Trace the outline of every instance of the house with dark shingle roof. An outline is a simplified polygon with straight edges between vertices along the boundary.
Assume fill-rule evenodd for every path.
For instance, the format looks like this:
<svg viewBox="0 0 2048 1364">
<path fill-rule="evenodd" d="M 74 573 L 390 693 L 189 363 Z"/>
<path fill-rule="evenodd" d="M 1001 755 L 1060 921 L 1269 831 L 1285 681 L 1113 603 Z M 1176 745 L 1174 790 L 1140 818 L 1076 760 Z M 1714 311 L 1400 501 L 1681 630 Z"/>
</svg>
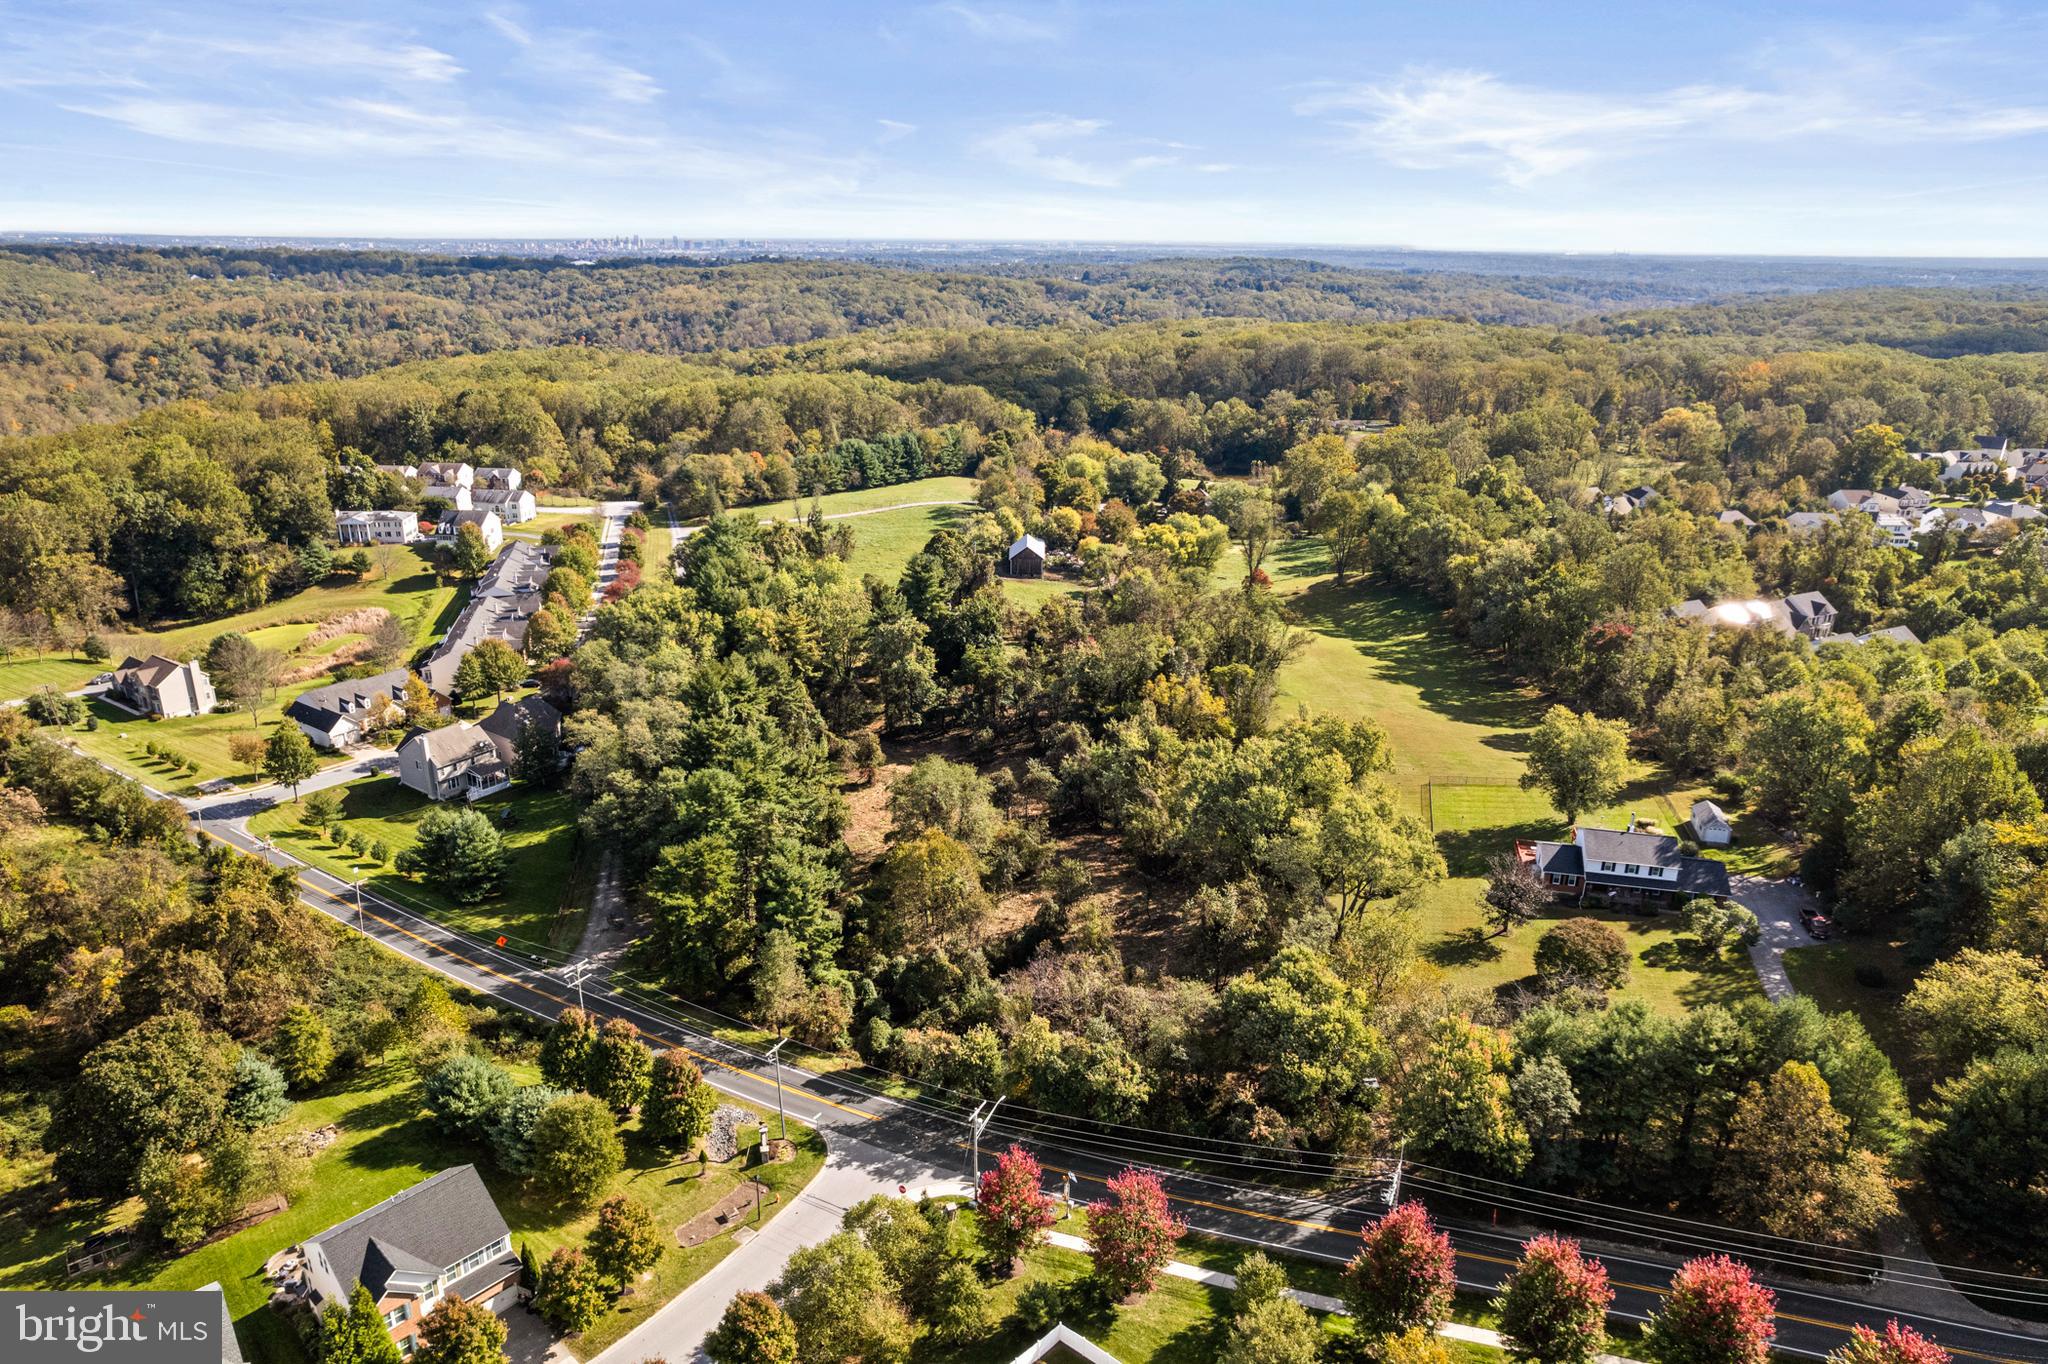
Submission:
<svg viewBox="0 0 2048 1364">
<path fill-rule="evenodd" d="M 339 750 L 358 741 L 371 731 L 394 722 L 403 706 L 409 671 L 401 667 L 363 678 L 349 679 L 304 691 L 287 706 L 284 716 L 295 723 L 315 746 Z"/>
<path fill-rule="evenodd" d="M 329 1303 L 346 1304 L 354 1285 L 360 1282 L 372 1298 L 401 1351 L 409 1357 L 415 1348 L 419 1323 L 445 1296 L 456 1295 L 500 1313 L 515 1305 L 520 1266 L 507 1225 L 473 1165 L 447 1169 L 304 1241 L 299 1249 L 304 1259 L 309 1305 L 317 1315 Z"/>
<path fill-rule="evenodd" d="M 1674 908 L 1693 897 L 1727 898 L 1731 891 L 1725 866 L 1717 860 L 1684 855 L 1676 838 L 1666 835 L 1611 830 L 1580 826 L 1573 829 L 1571 842 L 1519 842 L 1516 848 L 1517 859 L 1531 868 L 1555 898 L 1578 904 L 1588 903 L 1657 909 Z"/>
<path fill-rule="evenodd" d="M 455 677 L 463 658 L 486 638 L 496 638 L 516 651 L 522 650 L 528 621 L 544 604 L 543 589 L 551 567 L 552 550 L 533 541 L 517 540 L 505 546 L 472 590 L 466 606 L 421 668 L 421 676 L 436 695 L 453 698 Z"/>
</svg>

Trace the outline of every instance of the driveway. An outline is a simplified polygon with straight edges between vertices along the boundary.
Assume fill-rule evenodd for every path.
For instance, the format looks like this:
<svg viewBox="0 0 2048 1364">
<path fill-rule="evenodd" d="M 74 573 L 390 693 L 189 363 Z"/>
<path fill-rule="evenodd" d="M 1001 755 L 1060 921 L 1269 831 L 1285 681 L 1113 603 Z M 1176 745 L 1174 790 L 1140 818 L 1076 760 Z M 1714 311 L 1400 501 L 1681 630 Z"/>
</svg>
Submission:
<svg viewBox="0 0 2048 1364">
<path fill-rule="evenodd" d="M 1750 948 L 1751 958 L 1767 997 L 1774 1001 L 1789 999 L 1796 993 L 1782 959 L 1788 949 L 1815 945 L 1815 941 L 1799 919 L 1802 908 L 1820 908 L 1808 891 L 1786 879 L 1775 880 L 1740 875 L 1732 880 L 1733 897 L 1756 915 L 1761 929 L 1759 940 Z"/>
</svg>

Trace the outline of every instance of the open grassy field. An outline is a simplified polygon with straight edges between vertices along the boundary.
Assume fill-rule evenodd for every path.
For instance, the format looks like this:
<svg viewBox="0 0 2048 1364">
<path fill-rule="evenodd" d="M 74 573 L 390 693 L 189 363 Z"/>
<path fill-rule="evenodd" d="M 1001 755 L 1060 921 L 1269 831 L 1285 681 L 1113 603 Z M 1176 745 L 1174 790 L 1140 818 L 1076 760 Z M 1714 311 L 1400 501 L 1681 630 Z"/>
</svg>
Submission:
<svg viewBox="0 0 2048 1364">
<path fill-rule="evenodd" d="M 237 711 L 158 721 L 146 720 L 103 700 L 88 701 L 88 711 L 98 723 L 95 729 L 71 726 L 58 735 L 70 745 L 129 776 L 172 794 L 187 795 L 204 783 L 224 778 L 240 784 L 262 781 L 259 773 L 235 761 L 229 748 L 233 737 L 254 733 L 267 735 L 282 716 L 283 710 L 299 693 L 326 682 L 323 677 L 277 690 L 252 720 L 248 713 Z M 172 758 L 190 758 L 199 764 L 195 775 L 145 751 L 151 742 Z M 344 755 L 314 749 L 323 766 L 340 760 Z"/>
<path fill-rule="evenodd" d="M 538 541 L 547 531 L 576 524 L 588 524 L 594 527 L 599 523 L 593 516 L 578 512 L 556 511 L 540 507 L 534 520 L 505 528 L 507 537 L 528 539 Z"/>
<path fill-rule="evenodd" d="M 123 652 L 140 656 L 156 651 L 178 659 L 193 657 L 221 633 L 253 634 L 268 648 L 294 647 L 320 622 L 346 612 L 372 606 L 387 608 L 412 625 L 415 646 L 434 639 L 452 617 L 457 587 L 441 580 L 432 561 L 418 547 L 378 546 L 370 550 L 375 567 L 370 577 L 361 581 L 339 577 L 253 609 L 211 621 L 183 623 L 153 633 L 112 631 L 107 638 L 114 657 L 108 664 L 95 664 L 70 656 L 0 660 L 0 699 L 17 698 L 47 684 L 71 691 L 120 661 Z M 287 627 L 305 626 L 294 640 Z"/>
<path fill-rule="evenodd" d="M 512 860 L 502 894 L 476 905 L 458 905 L 432 885 L 398 872 L 389 862 L 380 866 L 298 823 L 304 802 L 285 802 L 250 818 L 249 829 L 309 864 L 351 881 L 363 866 L 365 888 L 458 929 L 489 938 L 505 935 L 511 946 L 567 952 L 578 943 L 589 908 L 592 868 L 582 856 L 573 800 L 563 792 L 530 792 L 518 787 L 476 803 L 475 807 L 497 821 L 509 812 L 513 822 L 502 831 Z M 417 824 L 435 804 L 387 775 L 336 787 L 342 798 L 340 825 L 345 835 L 361 834 L 366 841 L 383 844 L 392 859 L 417 842 Z"/>
<path fill-rule="evenodd" d="M 416 1077 L 409 1061 L 393 1060 L 335 1081 L 295 1106 L 282 1125 L 291 1130 L 336 1126 L 340 1138 L 314 1158 L 304 1192 L 281 1214 L 182 1256 L 159 1250 L 102 1275 L 68 1279 L 63 1275 L 64 1254 L 90 1234 L 132 1225 L 140 1213 L 139 1203 L 62 1204 L 39 1216 L 40 1200 L 26 1195 L 43 1171 L 18 1167 L 6 1172 L 19 1181 L 0 1202 L 0 1289 L 146 1287 L 186 1291 L 216 1280 L 222 1283 L 245 1356 L 258 1364 L 302 1364 L 306 1356 L 285 1320 L 268 1309 L 262 1266 L 271 1255 L 452 1165 L 476 1163 L 515 1237 L 542 1258 L 557 1245 L 580 1243 L 595 1215 L 549 1206 L 492 1167 L 483 1148 L 451 1140 L 433 1126 L 421 1105 Z M 744 1172 L 745 1158 L 700 1178 L 695 1161 L 677 1161 L 640 1139 L 636 1122 L 625 1129 L 628 1164 L 612 1188 L 645 1202 L 664 1229 L 680 1225 L 715 1203 L 751 1173 L 777 1192 L 780 1201 L 765 1210 L 771 1215 L 809 1181 L 823 1159 L 823 1144 L 813 1131 L 791 1123 L 798 1156 L 785 1164 Z M 651 1280 L 572 1346 L 586 1359 L 617 1339 L 732 1250 L 731 1237 L 722 1236 L 690 1251 L 670 1248 Z M 538 1079 L 530 1068 L 513 1066 L 523 1083 Z"/>
<path fill-rule="evenodd" d="M 920 502 L 954 501 L 972 503 L 978 491 L 977 480 L 964 476 L 941 476 L 881 487 L 858 489 L 824 495 L 822 500 L 824 515 L 831 517 Z M 777 509 L 783 504 L 764 505 L 755 509 L 765 515 L 787 515 Z M 812 506 L 812 499 L 803 496 L 798 514 L 808 516 Z"/>
<path fill-rule="evenodd" d="M 901 509 L 852 517 L 843 522 L 854 536 L 854 549 L 847 562 L 849 570 L 856 578 L 871 574 L 893 584 L 899 580 L 908 561 L 923 549 L 932 536 L 944 528 L 964 529 L 972 510 L 964 507 L 939 506 Z"/>
</svg>

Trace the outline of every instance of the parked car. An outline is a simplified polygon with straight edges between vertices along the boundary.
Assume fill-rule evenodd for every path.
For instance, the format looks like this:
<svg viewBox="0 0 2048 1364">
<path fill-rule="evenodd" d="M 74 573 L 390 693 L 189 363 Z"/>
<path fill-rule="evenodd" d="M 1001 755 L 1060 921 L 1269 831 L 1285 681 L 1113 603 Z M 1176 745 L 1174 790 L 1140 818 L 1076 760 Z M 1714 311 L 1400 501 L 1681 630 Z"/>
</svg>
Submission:
<svg viewBox="0 0 2048 1364">
<path fill-rule="evenodd" d="M 1830 917 L 1816 908 L 1808 907 L 1800 911 L 1801 922 L 1810 935 L 1817 940 L 1826 940 L 1831 936 L 1832 924 Z"/>
</svg>

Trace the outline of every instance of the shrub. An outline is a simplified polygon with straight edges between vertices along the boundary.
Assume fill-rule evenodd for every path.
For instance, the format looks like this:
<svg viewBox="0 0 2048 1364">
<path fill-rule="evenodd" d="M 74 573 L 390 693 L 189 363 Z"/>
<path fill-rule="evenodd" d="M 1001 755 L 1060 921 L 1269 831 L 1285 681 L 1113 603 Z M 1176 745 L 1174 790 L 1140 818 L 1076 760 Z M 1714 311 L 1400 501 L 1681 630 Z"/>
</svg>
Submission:
<svg viewBox="0 0 2048 1364">
<path fill-rule="evenodd" d="M 1413 1202 L 1398 1205 L 1362 1234 L 1362 1247 L 1345 1271 L 1342 1295 L 1361 1331 L 1369 1335 L 1395 1335 L 1412 1328 L 1432 1329 L 1448 1314 L 1456 1289 L 1454 1253 L 1448 1237 L 1436 1230 L 1423 1207 Z"/>
<path fill-rule="evenodd" d="M 567 1096 L 568 1091 L 544 1085 L 521 1087 L 507 1095 L 485 1122 L 484 1135 L 499 1168 L 511 1174 L 522 1176 L 531 1173 L 534 1153 L 533 1136 L 541 1115 L 556 1101 Z"/>
<path fill-rule="evenodd" d="M 1594 918 L 1580 917 L 1565 920 L 1543 932 L 1533 955 L 1537 974 L 1546 992 L 1577 985 L 1588 985 L 1603 989 L 1617 989 L 1626 984 L 1632 959 L 1626 943 L 1614 929 Z"/>
<path fill-rule="evenodd" d="M 777 1303 L 765 1293 L 751 1291 L 738 1293 L 729 1303 L 722 1318 L 704 1342 L 704 1351 L 715 1364 L 794 1364 L 798 1357 L 798 1343 L 795 1325 Z"/>
<path fill-rule="evenodd" d="M 1853 1328 L 1850 1341 L 1828 1357 L 1828 1364 L 1949 1364 L 1949 1353 L 1911 1328 L 1903 1327 L 1895 1320 L 1890 1320 L 1882 1335 L 1861 1324 Z"/>
<path fill-rule="evenodd" d="M 593 1325 L 610 1306 L 611 1296 L 604 1277 L 582 1251 L 564 1247 L 556 1250 L 541 1270 L 540 1282 L 533 1299 L 534 1309 L 556 1329 L 568 1334 L 580 1333 Z"/>
<path fill-rule="evenodd" d="M 1145 1172 L 1128 1169 L 1107 1181 L 1108 1198 L 1089 1204 L 1089 1223 L 1094 1262 L 1094 1276 L 1112 1302 L 1151 1289 L 1187 1227 L 1172 1213 L 1158 1177 Z"/>
<path fill-rule="evenodd" d="M 1059 1323 L 1067 1311 L 1068 1297 L 1065 1287 L 1056 1281 L 1037 1280 L 1028 1284 L 1019 1295 L 1015 1311 L 1016 1318 L 1025 1331 L 1034 1337 L 1041 1335 Z"/>
<path fill-rule="evenodd" d="M 244 1129 L 253 1130 L 275 1121 L 290 1108 L 285 1077 L 279 1069 L 258 1053 L 244 1049 L 237 1060 L 226 1098 L 226 1116 Z"/>
<path fill-rule="evenodd" d="M 599 1099 L 577 1093 L 555 1101 L 544 1110 L 533 1127 L 531 1172 L 543 1190 L 563 1202 L 583 1204 L 596 1200 L 624 1166 L 624 1152 L 611 1111 Z"/>
<path fill-rule="evenodd" d="M 1013 1274 L 1020 1256 L 1039 1243 L 1057 1219 L 1051 1198 L 1042 1191 L 1042 1169 L 1037 1159 L 1020 1146 L 1014 1144 L 998 1156 L 992 1168 L 982 1174 L 976 1200 L 982 1215 L 981 1234 L 997 1266 L 1006 1274 Z"/>
<path fill-rule="evenodd" d="M 484 1058 L 464 1053 L 449 1058 L 434 1069 L 423 1082 L 423 1101 L 445 1132 L 461 1139 L 484 1140 L 492 1119 L 518 1088 L 513 1076 Z"/>
<path fill-rule="evenodd" d="M 1614 1296 L 1604 1265 L 1584 1258 L 1576 1241 L 1544 1234 L 1528 1241 L 1501 1294 L 1493 1300 L 1510 1357 L 1535 1364 L 1588 1364 L 1604 1345 L 1606 1311 Z"/>
<path fill-rule="evenodd" d="M 1716 1255 L 1687 1261 L 1676 1273 L 1662 1310 L 1652 1317 L 1643 1337 L 1649 1358 L 1659 1364 L 1767 1364 L 1774 1335 L 1775 1294 L 1755 1282 L 1749 1267 L 1724 1256 Z"/>
</svg>

